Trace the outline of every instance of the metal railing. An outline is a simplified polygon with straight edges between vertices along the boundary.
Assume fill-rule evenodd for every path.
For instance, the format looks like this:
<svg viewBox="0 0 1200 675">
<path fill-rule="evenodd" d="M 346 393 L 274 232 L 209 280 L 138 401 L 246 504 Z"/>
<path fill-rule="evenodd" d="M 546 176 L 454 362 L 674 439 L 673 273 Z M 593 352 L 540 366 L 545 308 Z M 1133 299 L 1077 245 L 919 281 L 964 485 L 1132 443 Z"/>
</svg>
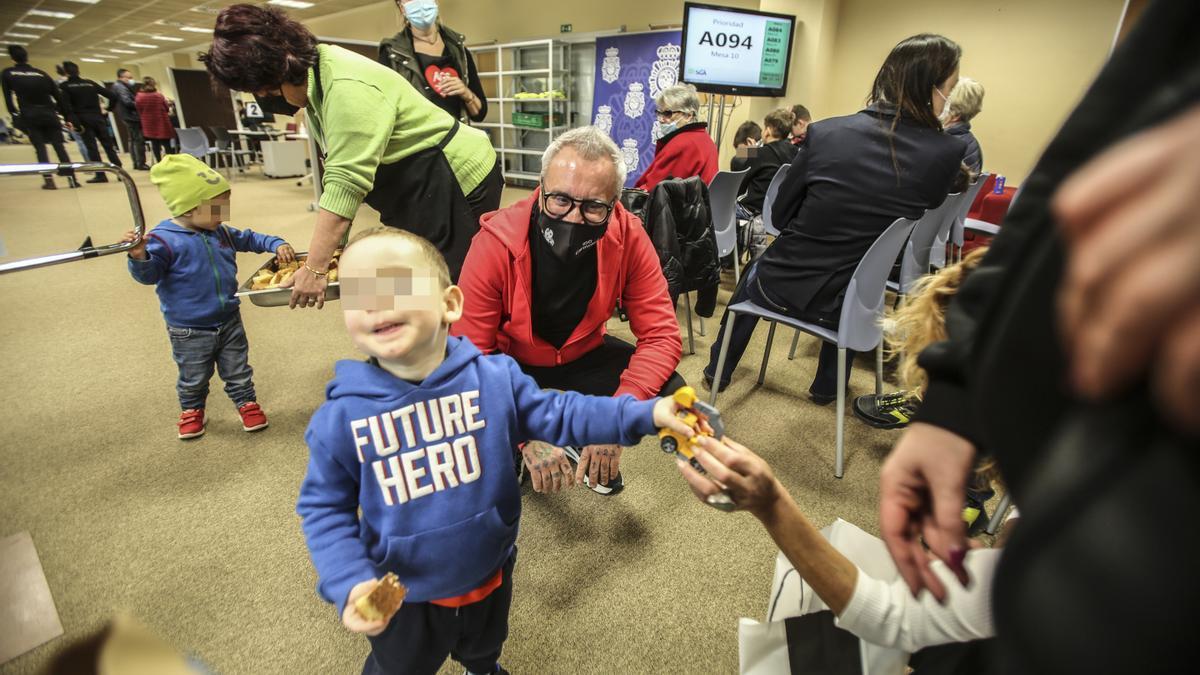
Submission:
<svg viewBox="0 0 1200 675">
<path fill-rule="evenodd" d="M 136 246 L 145 234 L 145 222 L 139 196 L 132 178 L 121 168 L 108 163 L 96 162 L 62 164 L 26 164 L 0 165 L 0 176 L 13 175 L 33 175 L 74 177 L 79 172 L 99 172 L 116 174 L 125 188 L 131 210 L 136 240 L 98 246 L 88 246 L 72 251 L 0 263 L 0 274 L 4 274 L 99 257 L 124 252 Z"/>
</svg>

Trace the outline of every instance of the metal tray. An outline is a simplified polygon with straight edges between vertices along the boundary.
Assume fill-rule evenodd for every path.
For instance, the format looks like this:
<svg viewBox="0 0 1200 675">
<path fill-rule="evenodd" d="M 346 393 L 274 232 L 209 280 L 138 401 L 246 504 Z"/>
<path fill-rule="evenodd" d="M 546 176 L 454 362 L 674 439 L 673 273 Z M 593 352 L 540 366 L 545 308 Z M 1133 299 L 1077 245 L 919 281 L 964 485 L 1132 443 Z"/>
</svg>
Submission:
<svg viewBox="0 0 1200 675">
<path fill-rule="evenodd" d="M 239 287 L 234 297 L 247 298 L 255 305 L 267 307 L 287 306 L 290 302 L 292 288 L 278 288 L 255 290 L 250 288 L 254 276 L 263 269 L 277 270 L 276 257 L 271 257 L 267 262 L 255 270 Z M 335 281 L 328 284 L 325 297 L 326 302 L 340 299 L 340 282 Z M 307 256 L 307 252 L 296 252 L 296 258 Z"/>
</svg>

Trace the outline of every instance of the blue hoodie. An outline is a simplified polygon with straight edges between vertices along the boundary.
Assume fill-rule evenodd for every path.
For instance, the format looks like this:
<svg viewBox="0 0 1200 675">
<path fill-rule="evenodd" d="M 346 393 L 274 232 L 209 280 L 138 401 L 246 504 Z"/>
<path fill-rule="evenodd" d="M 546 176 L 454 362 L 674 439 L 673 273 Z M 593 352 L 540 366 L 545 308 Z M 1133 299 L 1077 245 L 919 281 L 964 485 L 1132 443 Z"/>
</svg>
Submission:
<svg viewBox="0 0 1200 675">
<path fill-rule="evenodd" d="M 191 328 L 218 328 L 236 313 L 240 302 L 234 295 L 238 286 L 236 260 L 236 252 L 273 253 L 286 242 L 279 237 L 233 228 L 222 224 L 213 232 L 189 229 L 169 219 L 163 221 L 147 235 L 146 260 L 128 259 L 128 268 L 134 279 L 143 284 L 155 284 L 166 323 L 171 326 Z"/>
<path fill-rule="evenodd" d="M 539 439 L 556 445 L 635 444 L 641 436 L 654 433 L 653 400 L 639 401 L 628 395 L 612 398 L 543 390 L 506 355 L 484 355 L 465 338 L 449 337 L 446 360 L 421 383 L 409 383 L 368 362 L 339 360 L 324 403 L 314 414 L 305 436 L 311 455 L 296 507 L 318 577 L 318 593 L 342 612 L 353 585 L 394 571 L 408 589 L 408 603 L 455 597 L 478 588 L 506 562 L 516 541 L 521 503 L 513 456 L 518 442 Z"/>
</svg>

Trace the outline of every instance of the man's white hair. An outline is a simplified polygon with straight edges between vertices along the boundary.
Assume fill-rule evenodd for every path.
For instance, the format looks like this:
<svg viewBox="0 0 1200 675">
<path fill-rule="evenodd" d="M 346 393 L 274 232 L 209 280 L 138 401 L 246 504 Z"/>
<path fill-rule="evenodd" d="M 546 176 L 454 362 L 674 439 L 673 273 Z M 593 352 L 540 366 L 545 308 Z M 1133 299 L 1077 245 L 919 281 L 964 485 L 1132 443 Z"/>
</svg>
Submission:
<svg viewBox="0 0 1200 675">
<path fill-rule="evenodd" d="M 689 84 L 676 84 L 662 90 L 654 100 L 658 110 L 670 110 L 688 113 L 694 118 L 699 115 L 700 103 L 696 88 Z"/>
<path fill-rule="evenodd" d="M 564 148 L 571 148 L 585 161 L 609 160 L 614 168 L 613 198 L 619 196 L 626 179 L 626 167 L 622 156 L 617 146 L 607 133 L 595 126 L 586 126 L 570 130 L 556 137 L 545 150 L 542 159 L 541 177 L 544 182 L 548 168 L 554 157 Z"/>
</svg>

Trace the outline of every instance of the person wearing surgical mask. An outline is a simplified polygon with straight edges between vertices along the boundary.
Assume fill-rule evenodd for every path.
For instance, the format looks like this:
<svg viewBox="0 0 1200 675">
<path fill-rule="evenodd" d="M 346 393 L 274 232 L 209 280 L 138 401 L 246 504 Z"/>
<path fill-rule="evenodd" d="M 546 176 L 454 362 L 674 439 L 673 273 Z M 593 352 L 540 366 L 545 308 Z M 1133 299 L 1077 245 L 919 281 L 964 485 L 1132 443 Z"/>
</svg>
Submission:
<svg viewBox="0 0 1200 675">
<path fill-rule="evenodd" d="M 487 116 L 487 103 L 473 58 L 465 46 L 466 37 L 446 27 L 439 20 L 439 8 L 437 0 L 395 0 L 404 20 L 405 27 L 395 35 L 381 42 L 378 60 L 404 77 L 433 103 L 460 121 L 481 121 Z"/>
<path fill-rule="evenodd" d="M 624 208 L 618 200 L 625 178 L 625 164 L 616 145 L 604 131 L 589 125 L 557 135 L 543 155 L 539 188 L 526 199 L 483 217 L 465 261 L 459 283 L 465 297 L 463 318 L 452 326 L 452 334 L 467 337 L 484 353 L 501 352 L 511 356 L 541 387 L 604 396 L 632 395 L 641 400 L 672 393 L 685 382 L 674 370 L 681 359 L 682 345 L 668 288 L 656 252 L 639 219 Z M 616 495 L 625 484 L 620 472 L 621 447 L 614 445 L 560 448 L 536 441 L 522 446 L 520 460 L 537 492 L 555 492 L 580 483 L 603 495 Z M 606 334 L 606 323 L 617 308 L 627 315 L 636 345 Z"/>
<path fill-rule="evenodd" d="M 637 181 L 635 187 L 651 192 L 658 183 L 669 178 L 686 178 L 698 175 L 709 184 L 719 169 L 718 151 L 707 130 L 707 123 L 698 121 L 700 103 L 694 85 L 677 84 L 663 90 L 655 97 L 656 113 L 660 136 L 657 141 L 654 159 Z"/>
</svg>

